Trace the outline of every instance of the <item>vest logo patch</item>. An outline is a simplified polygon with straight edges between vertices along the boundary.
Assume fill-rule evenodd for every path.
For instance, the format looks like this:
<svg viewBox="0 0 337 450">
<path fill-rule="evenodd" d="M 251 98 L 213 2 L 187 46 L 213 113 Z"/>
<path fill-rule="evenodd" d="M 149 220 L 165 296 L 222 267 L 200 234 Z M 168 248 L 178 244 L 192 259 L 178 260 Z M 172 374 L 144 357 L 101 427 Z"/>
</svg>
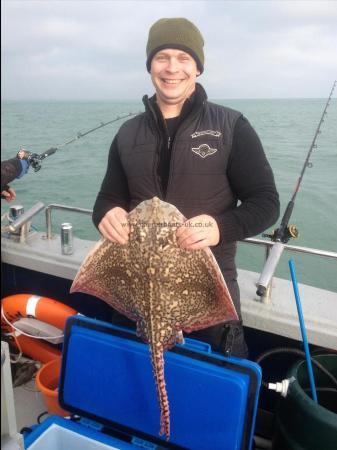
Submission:
<svg viewBox="0 0 337 450">
<path fill-rule="evenodd" d="M 217 152 L 217 149 L 213 148 L 212 148 L 207 144 L 201 144 L 200 146 L 196 148 L 192 148 L 192 151 L 202 158 L 204 159 L 205 158 Z"/>
<path fill-rule="evenodd" d="M 210 130 L 206 130 L 204 131 L 197 131 L 192 134 L 191 137 L 194 138 L 205 135 L 211 135 L 216 137 L 220 137 L 221 136 L 221 132 L 217 131 Z"/>
</svg>

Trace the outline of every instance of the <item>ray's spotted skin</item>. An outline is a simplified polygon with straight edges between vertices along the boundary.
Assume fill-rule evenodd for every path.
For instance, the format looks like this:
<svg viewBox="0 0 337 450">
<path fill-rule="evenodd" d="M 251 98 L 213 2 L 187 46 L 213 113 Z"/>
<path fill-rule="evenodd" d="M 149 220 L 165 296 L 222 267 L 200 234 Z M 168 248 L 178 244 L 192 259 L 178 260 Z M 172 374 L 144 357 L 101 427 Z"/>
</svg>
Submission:
<svg viewBox="0 0 337 450">
<path fill-rule="evenodd" d="M 98 242 L 85 259 L 71 287 L 71 292 L 81 291 L 98 297 L 129 318 L 137 322 L 137 334 L 149 344 L 161 413 L 161 421 L 160 434 L 165 434 L 168 440 L 170 435 L 170 419 L 168 398 L 165 384 L 163 352 L 181 341 L 181 332 L 190 332 L 231 320 L 239 320 L 221 272 L 210 249 L 188 251 L 179 247 L 176 238 L 176 230 L 186 220 L 177 208 L 154 197 L 138 205 L 129 215 L 130 235 L 128 244 L 124 246 L 103 239 Z"/>
</svg>

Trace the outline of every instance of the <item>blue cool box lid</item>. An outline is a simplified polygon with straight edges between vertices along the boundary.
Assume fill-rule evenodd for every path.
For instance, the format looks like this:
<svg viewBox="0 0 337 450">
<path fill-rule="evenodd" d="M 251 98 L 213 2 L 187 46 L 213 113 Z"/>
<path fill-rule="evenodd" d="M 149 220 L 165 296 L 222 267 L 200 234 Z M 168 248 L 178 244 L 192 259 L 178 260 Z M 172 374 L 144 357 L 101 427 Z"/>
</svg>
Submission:
<svg viewBox="0 0 337 450">
<path fill-rule="evenodd" d="M 219 354 L 204 350 L 210 347 L 202 345 L 199 350 L 197 341 L 189 340 L 190 345 L 177 346 L 172 350 L 165 353 L 165 377 L 170 407 L 171 427 L 171 437 L 169 443 L 159 436 L 160 414 L 148 345 L 140 341 L 133 332 L 95 320 L 74 316 L 67 321 L 59 390 L 60 405 L 65 409 L 81 416 L 87 417 L 121 433 L 141 438 L 167 448 L 209 449 L 216 450 L 250 449 L 252 440 L 261 378 L 260 366 L 252 362 L 235 358 L 226 358 Z"/>
</svg>

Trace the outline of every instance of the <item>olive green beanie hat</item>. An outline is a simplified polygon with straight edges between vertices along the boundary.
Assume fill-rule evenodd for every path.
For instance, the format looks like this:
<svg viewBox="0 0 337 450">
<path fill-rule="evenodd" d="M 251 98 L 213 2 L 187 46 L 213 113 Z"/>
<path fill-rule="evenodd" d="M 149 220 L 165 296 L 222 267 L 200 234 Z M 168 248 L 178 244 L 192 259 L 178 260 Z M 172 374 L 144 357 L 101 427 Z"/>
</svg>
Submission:
<svg viewBox="0 0 337 450">
<path fill-rule="evenodd" d="M 149 35 L 146 49 L 147 57 L 146 65 L 149 73 L 150 71 L 152 58 L 157 52 L 166 48 L 171 48 L 184 51 L 192 56 L 196 62 L 198 70 L 202 73 L 204 69 L 204 54 L 203 50 L 204 40 L 198 28 L 190 21 L 184 18 L 162 18 L 153 24 L 149 31 Z"/>
</svg>

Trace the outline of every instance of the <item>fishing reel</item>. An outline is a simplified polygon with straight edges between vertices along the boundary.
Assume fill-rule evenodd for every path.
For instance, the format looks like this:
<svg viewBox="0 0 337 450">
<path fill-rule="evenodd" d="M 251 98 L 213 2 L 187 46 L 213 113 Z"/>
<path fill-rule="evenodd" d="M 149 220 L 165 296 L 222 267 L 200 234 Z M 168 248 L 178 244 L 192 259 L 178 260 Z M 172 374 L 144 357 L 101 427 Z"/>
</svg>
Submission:
<svg viewBox="0 0 337 450">
<path fill-rule="evenodd" d="M 30 152 L 24 149 L 20 149 L 20 150 L 17 154 L 17 158 L 23 160 L 27 160 L 27 161 L 32 168 L 33 166 L 34 171 L 36 172 L 40 170 L 42 165 L 41 161 L 41 157 L 39 154 Z"/>
<path fill-rule="evenodd" d="M 290 224 L 283 229 L 279 228 L 274 230 L 272 234 L 268 234 L 264 233 L 263 232 L 262 237 L 266 237 L 270 238 L 273 242 L 280 241 L 284 243 L 286 243 L 292 238 L 297 238 L 299 235 L 298 229 L 295 224 Z"/>
</svg>

